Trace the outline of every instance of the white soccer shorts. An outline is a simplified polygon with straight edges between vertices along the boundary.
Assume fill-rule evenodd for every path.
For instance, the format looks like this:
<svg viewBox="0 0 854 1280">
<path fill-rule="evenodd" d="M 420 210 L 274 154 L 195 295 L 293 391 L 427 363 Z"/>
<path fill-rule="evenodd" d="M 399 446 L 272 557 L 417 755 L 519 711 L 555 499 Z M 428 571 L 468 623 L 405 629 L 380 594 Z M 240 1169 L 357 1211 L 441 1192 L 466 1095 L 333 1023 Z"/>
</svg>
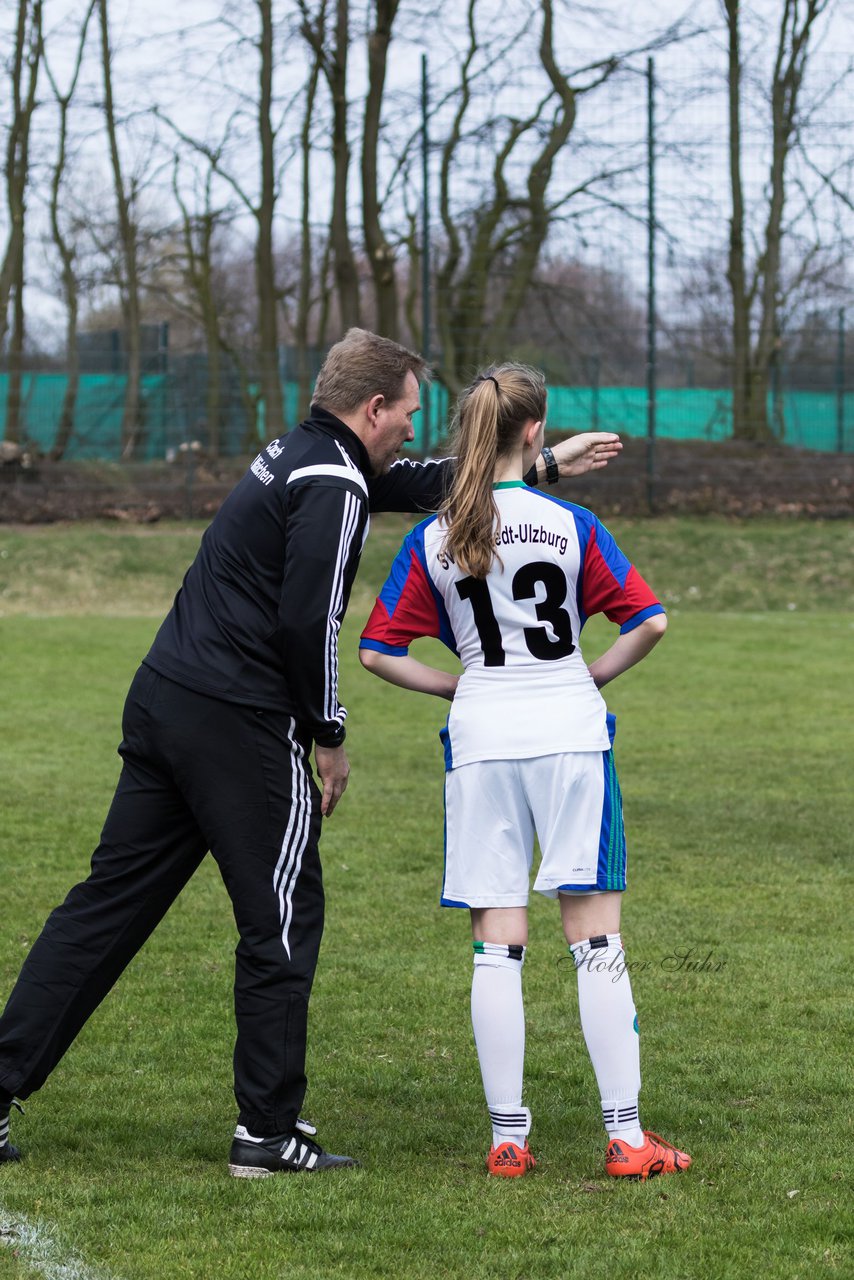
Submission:
<svg viewBox="0 0 854 1280">
<path fill-rule="evenodd" d="M 555 899 L 559 892 L 600 892 L 626 889 L 626 850 L 621 796 L 611 749 L 604 752 L 563 753 L 534 758 L 477 762 L 449 770 L 445 783 L 445 867 L 441 901 L 444 906 L 473 908 L 527 906 L 535 835 L 539 838 L 542 857 L 533 890 Z"/>
</svg>

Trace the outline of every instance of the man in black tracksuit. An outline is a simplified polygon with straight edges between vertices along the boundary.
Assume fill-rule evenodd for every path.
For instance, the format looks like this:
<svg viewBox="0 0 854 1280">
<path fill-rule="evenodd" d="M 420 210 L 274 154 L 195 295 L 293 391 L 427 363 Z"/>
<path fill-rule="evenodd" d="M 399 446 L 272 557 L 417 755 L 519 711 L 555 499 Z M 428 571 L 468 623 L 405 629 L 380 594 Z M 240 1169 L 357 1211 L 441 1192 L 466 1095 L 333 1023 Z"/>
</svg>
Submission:
<svg viewBox="0 0 854 1280">
<path fill-rule="evenodd" d="M 26 1097 L 41 1085 L 210 849 L 231 897 L 240 940 L 236 951 L 234 1072 L 239 1118 L 229 1163 L 232 1175 L 250 1177 L 355 1164 L 324 1152 L 299 1114 L 304 1095 L 307 1009 L 322 931 L 324 902 L 318 846 L 322 816 L 331 814 L 346 784 L 349 769 L 344 748 L 346 711 L 338 699 L 337 642 L 372 510 L 435 511 L 443 498 L 449 464 L 393 462 L 412 430 L 424 365 L 418 356 L 378 336 L 353 329 L 331 352 L 319 376 L 309 420 L 261 451 L 211 523 L 172 607 L 131 685 L 124 710 L 121 776 L 88 876 L 51 915 L 29 954 L 0 1021 L 0 1161 L 18 1158 L 7 1137 L 12 1096 Z M 616 448 L 604 437 L 592 438 L 565 463 L 565 472 L 600 465 Z M 313 747 L 320 789 L 308 761 Z"/>
</svg>

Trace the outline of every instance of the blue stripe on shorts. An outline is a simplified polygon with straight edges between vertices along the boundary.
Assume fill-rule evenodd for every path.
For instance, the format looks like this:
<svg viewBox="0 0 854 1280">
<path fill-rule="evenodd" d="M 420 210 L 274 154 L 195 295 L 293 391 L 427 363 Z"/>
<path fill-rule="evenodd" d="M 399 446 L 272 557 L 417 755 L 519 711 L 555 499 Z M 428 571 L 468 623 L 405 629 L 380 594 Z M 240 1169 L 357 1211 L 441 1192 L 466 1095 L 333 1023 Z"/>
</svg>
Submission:
<svg viewBox="0 0 854 1280">
<path fill-rule="evenodd" d="M 444 763 L 446 772 L 454 768 L 453 751 L 448 723 L 447 719 L 445 724 L 439 732 L 440 742 L 441 740 L 444 756 Z"/>
<path fill-rule="evenodd" d="M 621 793 L 614 760 L 613 749 L 603 752 L 604 790 L 596 888 L 606 891 L 623 891 L 626 887 L 626 844 Z"/>
<path fill-rule="evenodd" d="M 602 752 L 604 779 L 603 805 L 600 832 L 596 884 L 568 884 L 559 886 L 559 892 L 584 893 L 594 889 L 600 891 L 624 891 L 626 887 L 626 845 L 621 792 L 617 776 L 613 753 L 613 746 L 616 729 L 616 716 L 609 712 L 606 718 L 607 728 L 611 749 Z"/>
</svg>

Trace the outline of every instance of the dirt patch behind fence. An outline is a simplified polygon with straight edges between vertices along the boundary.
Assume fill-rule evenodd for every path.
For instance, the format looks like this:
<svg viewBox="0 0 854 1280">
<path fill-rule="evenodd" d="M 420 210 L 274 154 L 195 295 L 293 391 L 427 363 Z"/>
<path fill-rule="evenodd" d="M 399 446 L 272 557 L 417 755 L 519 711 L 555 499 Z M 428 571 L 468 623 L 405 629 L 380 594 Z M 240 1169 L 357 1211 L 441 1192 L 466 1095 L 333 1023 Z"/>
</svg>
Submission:
<svg viewBox="0 0 854 1280">
<path fill-rule="evenodd" d="M 653 479 L 649 479 L 647 442 L 626 439 L 622 456 L 603 471 L 559 484 L 553 491 L 606 517 L 615 514 L 635 516 L 652 512 L 672 514 L 783 515 L 830 518 L 854 517 L 854 456 L 775 448 L 758 449 L 730 442 L 713 444 L 664 440 L 655 443 Z M 0 522 L 37 523 L 98 518 L 146 523 L 164 519 L 210 519 L 247 466 L 247 459 L 185 461 L 175 464 L 52 463 L 37 459 L 27 465 L 7 464 L 0 468 Z"/>
</svg>

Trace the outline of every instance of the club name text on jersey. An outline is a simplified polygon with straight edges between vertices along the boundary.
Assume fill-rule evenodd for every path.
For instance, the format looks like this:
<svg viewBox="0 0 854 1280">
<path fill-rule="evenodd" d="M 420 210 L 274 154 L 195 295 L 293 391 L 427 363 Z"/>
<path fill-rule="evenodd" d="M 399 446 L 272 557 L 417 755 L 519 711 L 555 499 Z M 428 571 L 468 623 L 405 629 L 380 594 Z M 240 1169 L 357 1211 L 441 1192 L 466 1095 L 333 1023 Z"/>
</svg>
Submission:
<svg viewBox="0 0 854 1280">
<path fill-rule="evenodd" d="M 262 458 L 261 454 L 258 454 L 250 466 L 250 470 L 264 485 L 268 485 L 274 480 L 274 473 L 267 467 Z"/>
</svg>

